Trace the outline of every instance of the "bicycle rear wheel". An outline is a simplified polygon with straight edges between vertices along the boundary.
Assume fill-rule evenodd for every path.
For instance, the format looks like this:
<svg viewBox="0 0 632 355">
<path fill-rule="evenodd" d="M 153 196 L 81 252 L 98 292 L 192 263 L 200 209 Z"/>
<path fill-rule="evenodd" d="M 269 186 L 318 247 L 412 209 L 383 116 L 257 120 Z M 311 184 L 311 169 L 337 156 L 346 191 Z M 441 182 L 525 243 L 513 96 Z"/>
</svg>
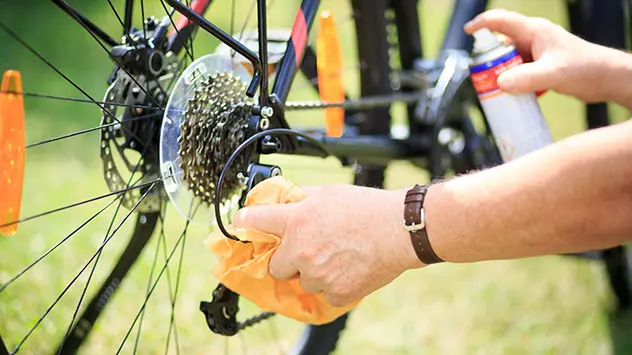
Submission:
<svg viewBox="0 0 632 355">
<path fill-rule="evenodd" d="M 345 315 L 328 325 L 303 327 L 287 318 L 251 328 L 229 341 L 210 332 L 197 308 L 199 300 L 208 298 L 215 284 L 208 275 L 208 251 L 199 248 L 200 236 L 209 234 L 206 228 L 184 220 L 169 203 L 157 174 L 157 131 L 166 101 L 175 80 L 189 62 L 216 49 L 217 41 L 181 27 L 183 34 L 196 33 L 194 44 L 182 40 L 178 57 L 147 54 L 146 67 L 111 73 L 112 55 L 104 46 L 109 41 L 76 25 L 60 11 L 50 20 L 17 4 L 5 5 L 14 17 L 1 19 L 3 32 L 24 55 L 11 57 L 9 63 L 24 71 L 27 90 L 33 88 L 32 95 L 24 95 L 36 118 L 54 114 L 68 118 L 63 125 L 35 119 L 27 127 L 34 143 L 30 143 L 23 213 L 35 221 L 21 223 L 18 235 L 2 241 L 4 265 L 0 277 L 0 338 L 10 351 L 73 353 L 78 349 L 96 353 L 125 351 L 156 352 L 198 351 L 208 348 L 222 350 L 255 348 L 264 353 L 289 350 L 298 354 L 328 354 L 334 350 L 350 315 Z M 400 71 L 413 70 L 415 60 L 422 57 L 417 0 L 339 2 L 332 0 L 323 2 L 321 7 L 340 9 L 341 34 L 352 47 L 345 58 L 354 72 L 347 72 L 349 95 L 360 97 L 392 94 L 400 90 L 394 79 Z M 143 44 L 162 22 L 168 27 L 179 23 L 164 2 L 150 5 L 139 2 L 128 18 L 126 10 L 107 3 L 111 32 L 120 31 L 137 47 Z M 391 107 L 347 110 L 346 126 L 362 135 L 389 135 L 392 127 Z M 64 53 L 46 49 L 45 41 L 39 40 L 39 30 L 19 24 L 35 14 L 38 21 L 48 21 L 67 35 L 88 41 L 93 47 L 78 45 Z M 235 1 L 214 4 L 206 18 L 220 18 L 214 14 L 232 14 L 221 25 L 232 33 L 245 34 L 246 25 L 238 26 L 236 16 L 246 24 L 254 12 L 254 0 L 242 9 Z M 357 185 L 383 187 L 386 165 L 358 165 L 353 181 Z M 318 82 L 314 60 L 308 48 L 302 68 L 311 87 Z M 89 104 L 96 106 L 103 117 L 101 124 L 86 130 L 76 117 L 96 117 Z M 417 133 L 425 128 L 411 119 L 415 107 L 408 106 L 409 130 Z M 81 12 L 94 16 L 107 10 L 97 5 L 86 6 Z M 253 315 L 258 309 L 244 300 L 240 314 Z M 103 199 L 107 201 L 101 208 L 81 210 L 87 203 Z M 102 102 L 92 98 L 103 93 L 107 76 L 109 88 Z M 44 184 L 37 178 L 51 174 L 54 184 Z M 95 163 L 91 144 L 104 159 Z M 61 228 L 67 230 L 61 239 L 47 235 L 60 233 Z M 89 132 L 101 133 L 99 145 Z M 149 14 L 159 14 L 157 21 L 146 20 Z M 98 185 L 105 174 L 107 190 Z M 180 33 L 170 30 L 170 38 L 180 38 Z M 131 23 L 136 23 L 136 31 L 130 37 Z M 274 0 L 268 0 L 268 10 L 273 11 Z M 75 97 L 77 88 L 87 99 Z M 99 73 L 96 80 L 85 72 Z M 98 217 L 115 209 L 110 217 Z M 76 60 L 84 54 L 89 60 Z M 289 340 L 282 345 L 279 336 Z M 191 7 L 207 2 L 198 0 Z M 131 234 L 127 241 L 121 233 Z M 58 90 L 52 98 L 50 90 Z M 55 81 L 64 85 L 53 87 Z"/>
</svg>

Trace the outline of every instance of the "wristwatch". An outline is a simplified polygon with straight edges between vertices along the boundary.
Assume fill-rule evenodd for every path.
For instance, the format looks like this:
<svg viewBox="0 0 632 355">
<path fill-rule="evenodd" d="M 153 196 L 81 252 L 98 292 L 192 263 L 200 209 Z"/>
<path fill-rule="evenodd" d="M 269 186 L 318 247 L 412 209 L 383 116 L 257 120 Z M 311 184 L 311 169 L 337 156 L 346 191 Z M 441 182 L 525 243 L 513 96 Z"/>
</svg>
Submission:
<svg viewBox="0 0 632 355">
<path fill-rule="evenodd" d="M 418 257 L 423 263 L 427 265 L 444 262 L 444 261 L 436 255 L 431 246 L 428 237 L 425 220 L 425 215 L 423 205 L 428 186 L 416 185 L 407 191 L 404 203 L 404 228 L 410 233 L 413 246 Z"/>
</svg>

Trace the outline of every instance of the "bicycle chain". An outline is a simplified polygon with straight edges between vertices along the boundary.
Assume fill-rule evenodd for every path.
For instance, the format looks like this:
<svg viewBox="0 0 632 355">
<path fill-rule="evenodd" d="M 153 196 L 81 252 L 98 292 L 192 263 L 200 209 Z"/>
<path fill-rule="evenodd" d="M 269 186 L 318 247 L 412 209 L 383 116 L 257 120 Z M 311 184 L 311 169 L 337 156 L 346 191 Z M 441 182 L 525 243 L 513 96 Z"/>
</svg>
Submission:
<svg viewBox="0 0 632 355">
<path fill-rule="evenodd" d="M 272 317 L 272 316 L 276 315 L 276 313 L 270 312 L 263 312 L 259 314 L 250 318 L 249 318 L 243 322 L 238 322 L 237 329 L 240 330 L 244 330 L 245 328 L 253 326 Z"/>
<path fill-rule="evenodd" d="M 356 109 L 368 109 L 380 107 L 386 107 L 390 105 L 394 102 L 415 103 L 421 100 L 425 93 L 416 91 L 417 92 L 402 93 L 398 93 L 386 95 L 380 95 L 336 102 L 314 101 L 299 101 L 287 102 L 284 106 L 285 110 L 299 110 L 320 109 L 333 108 Z"/>
<path fill-rule="evenodd" d="M 230 73 L 219 73 L 214 75 L 209 75 L 206 80 L 199 82 L 192 95 L 188 100 L 183 121 L 180 127 L 181 133 L 178 139 L 179 147 L 180 166 L 183 171 L 183 179 L 192 193 L 204 203 L 210 207 L 215 199 L 215 187 L 225 163 L 233 152 L 245 139 L 248 120 L 252 107 L 246 94 L 246 84 Z M 236 174 L 228 174 L 224 183 L 219 200 L 223 203 L 240 191 L 242 185 Z M 239 171 L 245 171 L 245 158 L 241 156 L 235 160 L 232 170 Z"/>
</svg>

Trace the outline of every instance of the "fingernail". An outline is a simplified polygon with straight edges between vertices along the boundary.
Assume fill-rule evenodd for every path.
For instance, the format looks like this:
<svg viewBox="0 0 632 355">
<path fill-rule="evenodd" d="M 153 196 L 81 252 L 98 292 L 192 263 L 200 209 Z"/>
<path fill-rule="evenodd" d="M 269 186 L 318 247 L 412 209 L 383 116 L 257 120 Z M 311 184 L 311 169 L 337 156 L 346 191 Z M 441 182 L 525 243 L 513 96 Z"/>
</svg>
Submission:
<svg viewBox="0 0 632 355">
<path fill-rule="evenodd" d="M 246 208 L 243 208 L 236 213 L 233 219 L 233 225 L 237 227 L 241 226 L 242 225 L 244 220 L 245 220 L 246 214 L 247 213 Z"/>
<path fill-rule="evenodd" d="M 475 17 L 473 18 L 467 22 L 465 22 L 467 23 L 463 26 L 467 28 L 470 27 L 474 26 L 478 21 L 478 17 Z"/>
<path fill-rule="evenodd" d="M 497 79 L 497 84 L 500 90 L 507 92 L 511 92 L 515 87 L 516 83 L 515 79 L 511 77 L 512 76 L 506 77 L 507 76 L 501 74 Z"/>
</svg>

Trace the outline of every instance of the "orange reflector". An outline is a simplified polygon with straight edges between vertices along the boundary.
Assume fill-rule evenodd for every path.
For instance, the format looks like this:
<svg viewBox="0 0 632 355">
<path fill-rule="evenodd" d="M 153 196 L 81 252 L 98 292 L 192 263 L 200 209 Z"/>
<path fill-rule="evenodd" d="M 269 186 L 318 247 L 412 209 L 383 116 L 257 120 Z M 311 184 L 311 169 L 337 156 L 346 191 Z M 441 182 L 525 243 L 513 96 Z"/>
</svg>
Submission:
<svg viewBox="0 0 632 355">
<path fill-rule="evenodd" d="M 21 75 L 18 71 L 9 70 L 4 73 L 0 90 L 0 226 L 17 221 L 20 215 L 21 201 L 25 163 L 25 135 L 24 112 Z M 7 236 L 13 236 L 16 232 L 19 224 L 15 223 L 0 228 L 0 234 Z"/>
<path fill-rule="evenodd" d="M 321 101 L 330 102 L 341 102 L 345 100 L 345 93 L 342 72 L 342 53 L 337 28 L 333 14 L 327 11 L 323 11 L 320 16 L 317 40 L 317 61 L 319 92 Z M 324 113 L 325 119 L 326 134 L 330 137 L 341 137 L 343 133 L 344 123 L 344 108 L 327 108 Z"/>
</svg>

